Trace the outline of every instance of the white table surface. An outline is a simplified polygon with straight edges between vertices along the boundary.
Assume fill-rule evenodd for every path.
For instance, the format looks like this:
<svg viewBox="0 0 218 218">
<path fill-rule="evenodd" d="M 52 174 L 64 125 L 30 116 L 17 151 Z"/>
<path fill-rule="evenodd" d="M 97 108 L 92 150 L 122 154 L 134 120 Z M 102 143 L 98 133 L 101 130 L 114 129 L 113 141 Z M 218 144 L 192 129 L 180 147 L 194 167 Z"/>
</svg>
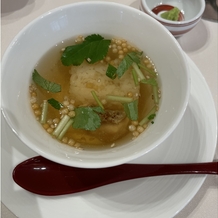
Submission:
<svg viewBox="0 0 218 218">
<path fill-rule="evenodd" d="M 184 51 L 193 61 L 202 73 L 204 76 L 209 86 L 215 102 L 216 110 L 218 113 L 218 23 L 204 20 L 201 20 L 196 27 L 189 32 L 178 39 L 179 42 Z M 55 8 L 62 5 L 80 1 L 76 0 L 40 0 L 36 1 L 32 0 L 1 0 L 1 55 L 3 55 L 8 46 L 11 41 L 20 30 L 32 20 L 51 9 Z M 186 207 L 175 216 L 175 218 L 218 218 L 218 176 L 208 176 L 200 189 L 194 198 L 188 203 Z M 2 218 L 14 218 L 16 217 L 2 202 L 1 215 Z M 125 4 L 139 9 L 139 0 L 114 0 L 114 2 Z M 214 158 L 218 160 L 218 148 Z M 1 200 L 4 202 L 4 199 Z"/>
</svg>

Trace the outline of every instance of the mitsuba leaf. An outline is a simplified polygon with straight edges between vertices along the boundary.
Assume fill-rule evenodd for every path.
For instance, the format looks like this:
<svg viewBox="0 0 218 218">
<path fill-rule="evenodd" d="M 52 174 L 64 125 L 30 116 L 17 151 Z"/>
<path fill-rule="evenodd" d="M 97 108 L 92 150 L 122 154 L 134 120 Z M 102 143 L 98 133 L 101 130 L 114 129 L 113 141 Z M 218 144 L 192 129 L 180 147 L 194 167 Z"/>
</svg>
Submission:
<svg viewBox="0 0 218 218">
<path fill-rule="evenodd" d="M 132 60 L 134 62 L 137 64 L 141 63 L 140 62 L 140 59 L 142 55 L 143 52 L 131 52 L 127 54 Z"/>
<path fill-rule="evenodd" d="M 131 65 L 132 65 L 133 61 L 128 55 L 126 55 L 119 65 L 116 72 L 119 79 L 120 78 L 121 78 L 126 71 L 128 70 Z"/>
<path fill-rule="evenodd" d="M 93 34 L 88 36 L 85 38 L 85 40 L 90 42 L 102 40 L 104 39 L 101 35 L 97 34 Z"/>
<path fill-rule="evenodd" d="M 76 66 L 81 65 L 85 58 L 85 53 L 84 44 L 77 44 L 79 45 L 70 46 L 66 47 L 61 57 L 62 64 L 66 66 L 74 65 Z"/>
<path fill-rule="evenodd" d="M 102 112 L 102 108 L 100 107 L 93 107 L 95 108 L 89 107 L 80 107 L 75 109 L 75 116 L 73 124 L 73 128 L 79 129 L 83 129 L 93 131 L 100 127 L 101 123 L 101 121 L 100 117 L 97 112 Z"/>
<path fill-rule="evenodd" d="M 44 78 L 38 73 L 36 69 L 34 69 L 34 71 L 32 75 L 32 78 L 35 83 L 40 86 L 44 89 L 50 92 L 56 93 L 61 91 L 61 86 L 59 84 L 49 81 Z"/>
<path fill-rule="evenodd" d="M 81 64 L 85 60 L 92 64 L 103 59 L 104 59 L 107 54 L 109 46 L 111 42 L 111 40 L 107 40 L 105 39 L 101 36 L 97 34 L 93 34 L 91 35 L 86 37 L 84 41 L 80 44 L 70 46 L 66 47 L 62 55 L 61 60 L 63 64 L 63 65 L 68 66 L 73 65 L 77 66 Z"/>
<path fill-rule="evenodd" d="M 142 53 L 136 52 L 129 52 L 131 53 L 127 53 L 119 65 L 116 72 L 119 79 L 120 78 L 123 76 L 123 75 L 129 68 L 132 64 L 134 61 L 136 64 L 140 63 L 140 57 Z"/>
</svg>

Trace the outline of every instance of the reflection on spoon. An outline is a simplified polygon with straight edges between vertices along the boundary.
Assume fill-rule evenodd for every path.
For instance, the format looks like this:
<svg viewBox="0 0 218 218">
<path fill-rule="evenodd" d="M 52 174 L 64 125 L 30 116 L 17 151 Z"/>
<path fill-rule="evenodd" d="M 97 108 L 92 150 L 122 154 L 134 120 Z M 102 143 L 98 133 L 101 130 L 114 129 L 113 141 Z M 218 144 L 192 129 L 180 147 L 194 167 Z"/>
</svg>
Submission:
<svg viewBox="0 0 218 218">
<path fill-rule="evenodd" d="M 179 164 L 125 164 L 113 167 L 97 169 L 90 169 L 78 168 L 61 165 L 46 159 L 38 155 L 37 157 L 31 158 L 23 162 L 16 166 L 13 172 L 13 179 L 18 185 L 27 190 L 36 194 L 51 196 L 69 194 L 75 193 L 99 187 L 105 185 L 126 180 L 154 176 L 166 175 L 181 174 L 218 174 L 218 162 L 201 163 Z"/>
</svg>

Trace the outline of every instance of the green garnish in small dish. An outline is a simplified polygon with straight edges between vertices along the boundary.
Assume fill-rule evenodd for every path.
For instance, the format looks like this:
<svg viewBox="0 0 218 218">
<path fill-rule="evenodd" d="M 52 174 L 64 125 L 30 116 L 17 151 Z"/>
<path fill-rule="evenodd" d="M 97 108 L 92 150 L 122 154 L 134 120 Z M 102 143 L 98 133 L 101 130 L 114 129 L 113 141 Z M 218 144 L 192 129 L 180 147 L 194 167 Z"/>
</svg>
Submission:
<svg viewBox="0 0 218 218">
<path fill-rule="evenodd" d="M 176 7 L 174 7 L 174 8 L 161 14 L 161 17 L 168 20 L 174 21 L 178 21 L 179 19 L 180 10 Z"/>
</svg>

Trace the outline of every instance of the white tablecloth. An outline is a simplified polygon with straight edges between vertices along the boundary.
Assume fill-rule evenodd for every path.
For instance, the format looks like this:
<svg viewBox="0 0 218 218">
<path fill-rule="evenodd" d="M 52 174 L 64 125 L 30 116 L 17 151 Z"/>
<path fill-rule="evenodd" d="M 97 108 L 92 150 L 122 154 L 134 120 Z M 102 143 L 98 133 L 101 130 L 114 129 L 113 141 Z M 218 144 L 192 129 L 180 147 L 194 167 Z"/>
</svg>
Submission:
<svg viewBox="0 0 218 218">
<path fill-rule="evenodd" d="M 216 105 L 216 109 L 218 112 L 218 23 L 201 20 L 195 28 L 180 38 L 178 40 L 185 53 L 190 57 L 203 74 L 209 86 Z M 79 2 L 76 0 L 42 0 L 38 1 L 28 0 L 2 0 L 1 10 L 2 12 L 1 28 L 2 34 L 1 43 L 2 49 L 1 54 L 3 55 L 7 47 L 16 34 L 26 25 L 32 20 L 51 9 L 55 8 L 62 5 L 74 2 Z M 175 218 L 214 218 L 218 217 L 218 176 L 208 176 L 201 188 L 194 198 L 188 203 L 186 207 L 175 216 Z M 16 216 L 2 202 L 1 218 L 15 218 Z M 114 0 L 113 2 L 125 4 L 139 9 L 139 1 L 129 0 Z M 218 148 L 215 157 L 218 161 Z"/>
</svg>

